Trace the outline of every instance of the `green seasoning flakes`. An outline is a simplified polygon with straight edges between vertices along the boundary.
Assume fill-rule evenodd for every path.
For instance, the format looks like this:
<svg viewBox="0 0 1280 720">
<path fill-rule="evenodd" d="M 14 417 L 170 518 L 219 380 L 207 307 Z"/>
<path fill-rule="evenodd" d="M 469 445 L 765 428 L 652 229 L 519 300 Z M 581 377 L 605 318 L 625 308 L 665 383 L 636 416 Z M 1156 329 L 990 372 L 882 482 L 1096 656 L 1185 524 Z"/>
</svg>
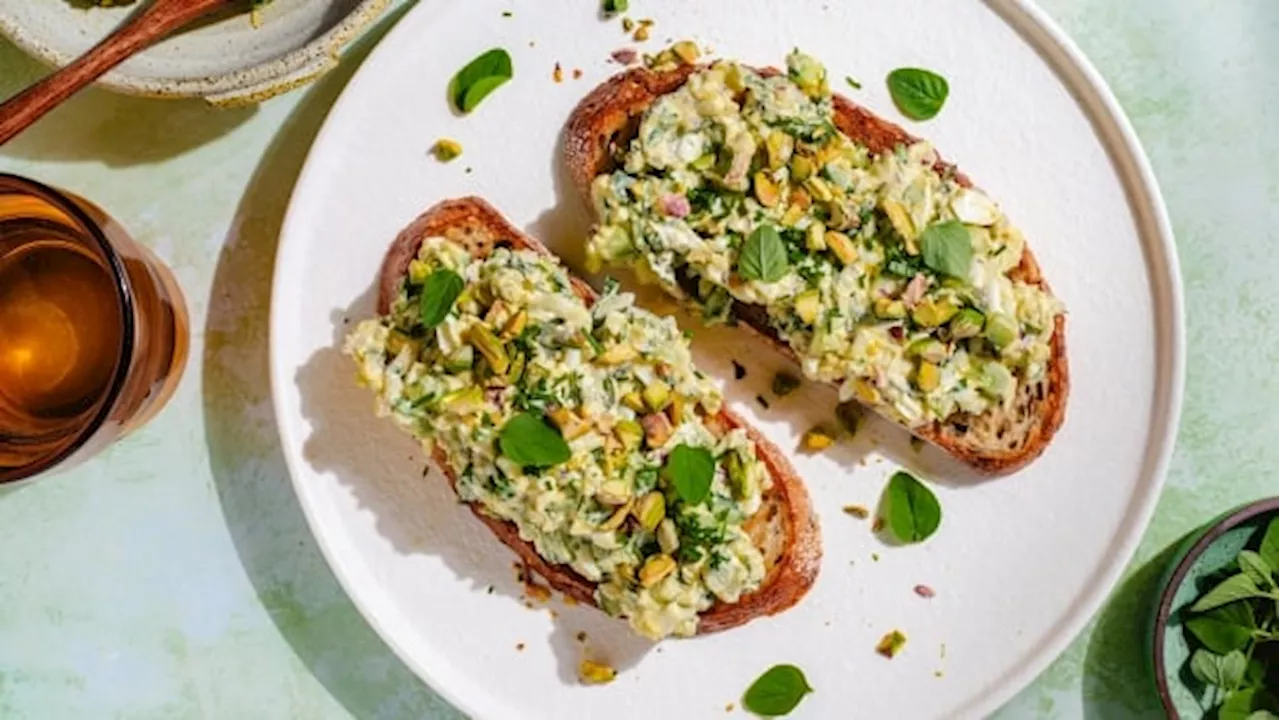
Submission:
<svg viewBox="0 0 1280 720">
<path fill-rule="evenodd" d="M 595 601 L 605 611 L 628 619 L 635 631 L 652 638 L 696 633 L 699 613 L 717 602 L 731 603 L 759 587 L 765 576 L 764 558 L 744 529 L 773 481 L 744 429 L 728 429 L 714 419 L 723 402 L 714 384 L 693 366 L 689 343 L 672 319 L 643 311 L 614 285 L 590 307 L 575 293 L 569 276 L 555 260 L 533 252 L 499 248 L 482 261 L 444 238 L 427 238 L 408 267 L 406 279 L 387 315 L 361 323 L 346 341 L 346 352 L 356 360 L 362 381 L 377 395 L 377 410 L 420 439 L 441 449 L 457 479 L 458 497 L 514 524 L 548 562 L 567 565 L 597 586 Z M 604 682 L 612 677 L 608 667 L 597 666 L 584 673 L 584 681 Z"/>
<path fill-rule="evenodd" d="M 787 58 L 787 73 L 765 77 L 746 65 L 723 61 L 691 74 L 686 84 L 655 102 L 641 117 L 638 130 L 618 168 L 595 178 L 591 193 L 602 218 L 587 246 L 591 266 L 626 266 L 701 305 L 705 322 L 730 322 L 735 301 L 760 308 L 770 330 L 793 349 L 807 378 L 840 385 L 841 398 L 872 406 L 910 428 L 1014 405 L 1018 388 L 1044 377 L 1051 354 L 1049 342 L 1063 306 L 1043 288 L 1012 277 L 1023 256 L 1024 237 L 984 193 L 961 184 L 925 141 L 876 154 L 836 130 L 827 70 L 814 59 L 797 52 Z M 938 99 L 940 89 L 910 73 L 901 76 L 904 89 L 917 87 L 918 100 Z"/>
</svg>

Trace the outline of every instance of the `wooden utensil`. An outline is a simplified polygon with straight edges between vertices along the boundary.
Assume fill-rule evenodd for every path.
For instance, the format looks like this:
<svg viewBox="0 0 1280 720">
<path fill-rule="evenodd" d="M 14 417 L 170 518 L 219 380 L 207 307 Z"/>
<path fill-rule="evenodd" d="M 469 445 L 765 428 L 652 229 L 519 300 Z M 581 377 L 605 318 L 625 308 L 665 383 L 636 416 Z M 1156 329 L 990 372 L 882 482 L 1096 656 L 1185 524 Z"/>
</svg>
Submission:
<svg viewBox="0 0 1280 720">
<path fill-rule="evenodd" d="M 128 58 L 196 19 L 236 5 L 245 6 L 245 0 L 154 0 L 151 4 L 78 59 L 53 73 L 0 105 L 0 145 L 5 143 L 75 93 Z"/>
</svg>

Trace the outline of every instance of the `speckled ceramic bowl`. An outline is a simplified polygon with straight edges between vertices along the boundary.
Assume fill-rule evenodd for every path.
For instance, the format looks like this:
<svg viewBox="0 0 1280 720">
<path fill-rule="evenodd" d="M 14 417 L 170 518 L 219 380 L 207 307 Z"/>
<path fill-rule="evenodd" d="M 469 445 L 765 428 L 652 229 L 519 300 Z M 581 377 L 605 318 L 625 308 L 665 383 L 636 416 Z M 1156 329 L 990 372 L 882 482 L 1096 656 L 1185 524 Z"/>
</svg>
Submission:
<svg viewBox="0 0 1280 720">
<path fill-rule="evenodd" d="M 1181 611 L 1196 600 L 1203 591 L 1200 581 L 1232 563 L 1238 553 L 1259 536 L 1277 513 L 1278 498 L 1270 498 L 1253 502 L 1224 513 L 1186 537 L 1175 552 L 1161 585 L 1163 589 L 1149 631 L 1151 673 L 1168 718 L 1205 718 L 1203 690 L 1191 677 L 1185 666 L 1192 652 L 1182 625 Z"/>
<path fill-rule="evenodd" d="M 202 97 L 217 105 L 238 105 L 257 102 L 310 81 L 335 66 L 345 44 L 390 4 L 392 0 L 275 0 L 259 12 L 260 24 L 255 28 L 247 12 L 216 17 L 147 49 L 106 75 L 98 84 L 124 93 L 162 97 Z M 84 0 L 0 0 L 0 33 L 31 54 L 55 66 L 64 65 L 94 45 L 137 10 L 139 3 L 127 7 L 85 8 Z"/>
</svg>

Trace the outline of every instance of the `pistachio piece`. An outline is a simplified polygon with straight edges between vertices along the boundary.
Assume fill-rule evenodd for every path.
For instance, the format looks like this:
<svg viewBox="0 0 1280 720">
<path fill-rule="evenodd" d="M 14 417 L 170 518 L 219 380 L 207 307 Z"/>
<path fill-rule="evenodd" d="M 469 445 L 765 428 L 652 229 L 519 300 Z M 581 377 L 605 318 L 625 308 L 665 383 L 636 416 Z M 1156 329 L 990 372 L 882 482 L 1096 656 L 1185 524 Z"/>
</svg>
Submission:
<svg viewBox="0 0 1280 720">
<path fill-rule="evenodd" d="M 964 308 L 952 319 L 949 325 L 949 329 L 952 339 L 964 339 L 977 336 L 983 331 L 984 318 L 981 312 L 972 308 Z"/>
<path fill-rule="evenodd" d="M 907 313 L 905 305 L 902 301 L 884 297 L 878 297 L 873 304 L 873 310 L 876 316 L 883 319 L 898 319 L 905 318 Z"/>
<path fill-rule="evenodd" d="M 1018 329 L 1014 320 L 1009 316 L 998 313 L 991 313 L 987 318 L 984 327 L 983 334 L 990 343 L 998 349 L 1002 349 L 1018 338 Z"/>
<path fill-rule="evenodd" d="M 579 665 L 578 672 L 580 680 L 586 684 L 605 684 L 611 682 L 616 678 L 617 672 L 614 668 L 606 664 L 594 662 L 590 660 L 583 660 Z"/>
<path fill-rule="evenodd" d="M 488 327 L 482 324 L 475 324 L 470 327 L 467 334 L 467 339 L 484 357 L 493 371 L 499 374 L 504 374 L 509 367 L 510 359 L 504 346 Z"/>
<path fill-rule="evenodd" d="M 441 406 L 450 412 L 461 415 L 479 411 L 484 407 L 485 401 L 483 391 L 478 385 L 446 393 L 441 399 Z"/>
<path fill-rule="evenodd" d="M 634 449 L 639 446 L 644 437 L 644 431 L 640 423 L 629 419 L 624 419 L 619 421 L 611 428 L 614 434 L 625 449 L 630 450 Z"/>
<path fill-rule="evenodd" d="M 814 165 L 811 159 L 802 155 L 793 154 L 789 163 L 790 179 L 794 182 L 799 183 L 808 179 L 813 173 L 814 169 Z"/>
<path fill-rule="evenodd" d="M 945 344 L 931 337 L 925 337 L 914 341 L 906 348 L 905 353 L 910 357 L 919 357 L 926 361 L 937 364 L 946 359 L 947 353 L 947 348 Z"/>
<path fill-rule="evenodd" d="M 671 436 L 673 429 L 668 417 L 659 411 L 641 417 L 641 424 L 644 429 L 646 442 L 651 449 L 663 446 Z"/>
<path fill-rule="evenodd" d="M 670 555 L 676 551 L 679 547 L 679 538 L 674 521 L 670 518 L 664 518 L 658 526 L 656 535 L 659 546 L 663 553 Z"/>
<path fill-rule="evenodd" d="M 786 165 L 792 156 L 794 149 L 794 138 L 789 134 L 779 129 L 773 129 L 769 134 L 765 142 L 770 170 L 776 170 Z"/>
<path fill-rule="evenodd" d="M 528 320 L 528 311 L 522 308 L 510 318 L 505 323 L 502 330 L 502 338 L 508 340 L 513 339 L 521 334 L 527 326 Z"/>
<path fill-rule="evenodd" d="M 983 365 L 980 389 L 996 399 L 1004 400 L 1013 394 L 1014 386 L 1014 380 L 1011 371 L 1001 363 L 992 361 Z"/>
<path fill-rule="evenodd" d="M 671 393 L 671 387 L 664 382 L 656 379 L 646 385 L 642 392 L 642 396 L 645 406 L 650 410 L 655 412 L 663 410 L 670 401 Z"/>
<path fill-rule="evenodd" d="M 408 269 L 408 279 L 411 284 L 420 285 L 424 283 L 431 270 L 430 266 L 424 261 L 418 259 L 414 259 L 410 261 Z"/>
<path fill-rule="evenodd" d="M 423 343 L 420 339 L 415 339 L 404 333 L 398 330 L 393 330 L 388 334 L 386 346 L 390 355 L 398 355 L 408 350 L 411 355 L 416 356 L 421 352 Z"/>
<path fill-rule="evenodd" d="M 730 483 L 730 488 L 735 498 L 742 499 L 751 494 L 751 480 L 741 457 L 737 452 L 730 452 L 725 455 L 723 460 Z"/>
<path fill-rule="evenodd" d="M 804 186 L 811 194 L 816 199 L 821 202 L 831 202 L 833 195 L 828 185 L 824 180 L 816 176 L 810 175 L 804 182 Z M 810 172 L 813 172 L 811 167 Z"/>
<path fill-rule="evenodd" d="M 669 575 L 676 569 L 676 562 L 671 556 L 664 553 L 659 553 L 648 558 L 639 572 L 639 580 L 641 585 L 646 588 L 652 587 Z"/>
<path fill-rule="evenodd" d="M 959 308 L 949 300 L 945 299 L 926 298 L 915 305 L 911 313 L 912 320 L 917 324 L 923 327 L 937 327 L 946 323 L 958 312 Z"/>
<path fill-rule="evenodd" d="M 940 371 L 938 366 L 931 362 L 927 361 L 922 361 L 917 369 L 916 378 L 916 386 L 923 392 L 930 392 L 934 390 L 939 386 L 940 380 Z"/>
<path fill-rule="evenodd" d="M 628 391 L 621 396 L 620 401 L 623 405 L 636 412 L 641 412 L 645 409 L 643 397 L 640 392 L 634 391 Z"/>
<path fill-rule="evenodd" d="M 618 530 L 623 524 L 632 511 L 632 501 L 628 500 L 622 506 L 617 508 L 608 519 L 597 528 L 604 532 L 610 532 Z"/>
<path fill-rule="evenodd" d="M 819 252 L 827 249 L 827 244 L 825 239 L 826 227 L 822 222 L 814 220 L 806 230 L 806 246 L 810 251 Z"/>
<path fill-rule="evenodd" d="M 607 365 L 618 365 L 636 358 L 639 354 L 636 348 L 629 343 L 621 342 L 610 346 L 597 356 L 596 360 L 602 364 Z"/>
<path fill-rule="evenodd" d="M 674 44 L 671 49 L 675 56 L 685 65 L 691 65 L 697 62 L 700 56 L 700 52 L 697 46 L 693 41 L 683 40 Z"/>
<path fill-rule="evenodd" d="M 642 528 L 649 531 L 654 531 L 664 519 L 666 510 L 664 495 L 658 491 L 651 491 L 640 499 L 633 507 L 633 513 Z"/>
<path fill-rule="evenodd" d="M 824 239 L 827 245 L 840 261 L 846 265 L 853 263 L 857 258 L 857 253 L 852 240 L 845 234 L 837 231 L 829 230 L 824 234 Z"/>
<path fill-rule="evenodd" d="M 832 433 L 822 426 L 817 426 L 805 432 L 801 440 L 801 446 L 805 451 L 812 452 L 820 451 L 828 448 L 834 444 L 834 438 Z"/>
<path fill-rule="evenodd" d="M 590 425 L 570 409 L 563 407 L 556 407 L 546 414 L 560 430 L 562 435 L 567 442 L 582 436 L 589 429 Z"/>
<path fill-rule="evenodd" d="M 505 374 L 506 381 L 510 384 L 516 384 L 519 380 L 523 373 L 526 365 L 526 356 L 522 353 L 516 353 Z M 471 346 L 466 346 L 469 350 Z"/>
<path fill-rule="evenodd" d="M 632 492 L 630 484 L 626 481 L 614 479 L 603 482 L 595 495 L 596 499 L 602 503 L 612 506 L 619 506 L 629 502 L 631 498 Z"/>
<path fill-rule="evenodd" d="M 765 171 L 761 170 L 756 172 L 753 178 L 753 188 L 756 199 L 763 205 L 770 208 L 777 205 L 779 198 L 779 190 L 778 186 L 769 176 Z"/>
<path fill-rule="evenodd" d="M 885 199 L 881 204 L 894 229 L 907 242 L 910 250 L 910 241 L 915 239 L 916 235 L 914 224 L 905 207 L 900 203 L 891 199 Z"/>
<path fill-rule="evenodd" d="M 462 154 L 462 148 L 461 144 L 454 140 L 446 138 L 440 138 L 432 147 L 432 152 L 438 161 L 443 162 L 448 162 L 453 160 Z"/>
<path fill-rule="evenodd" d="M 817 319 L 821 309 L 821 301 L 820 292 L 816 289 L 809 289 L 797 296 L 794 302 L 794 309 L 798 317 L 808 325 L 813 325 Z"/>
<path fill-rule="evenodd" d="M 859 378 L 854 381 L 854 395 L 861 401 L 866 404 L 874 405 L 881 403 L 881 395 L 878 389 L 870 382 L 863 378 Z"/>
</svg>

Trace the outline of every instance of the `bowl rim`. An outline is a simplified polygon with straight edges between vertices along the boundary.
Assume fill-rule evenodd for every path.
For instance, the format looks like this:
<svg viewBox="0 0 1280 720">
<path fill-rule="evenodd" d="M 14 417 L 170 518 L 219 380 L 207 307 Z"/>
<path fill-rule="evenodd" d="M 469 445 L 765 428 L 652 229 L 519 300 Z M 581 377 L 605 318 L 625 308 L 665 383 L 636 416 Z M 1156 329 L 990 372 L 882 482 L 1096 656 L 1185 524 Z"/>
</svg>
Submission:
<svg viewBox="0 0 1280 720">
<path fill-rule="evenodd" d="M 321 35 L 304 44 L 252 66 L 218 74 L 165 79 L 135 75 L 116 67 L 93 84 L 123 94 L 162 98 L 206 98 L 218 104 L 241 104 L 257 102 L 287 91 L 318 77 L 334 65 L 347 43 L 386 9 L 393 0 L 360 0 L 355 7 Z M 61 68 L 78 57 L 55 50 L 7 15 L 0 14 L 0 35 L 33 57 L 55 68 Z"/>
<path fill-rule="evenodd" d="M 1201 527 L 1194 543 L 1182 555 L 1162 589 L 1153 629 L 1150 651 L 1153 664 L 1155 680 L 1162 707 L 1169 718 L 1179 717 L 1170 694 L 1167 671 L 1164 658 L 1164 637 L 1172 611 L 1172 605 L 1176 595 L 1191 568 L 1208 547 L 1230 530 L 1254 518 L 1280 509 L 1280 497 L 1269 497 L 1249 502 L 1228 511 Z"/>
</svg>

